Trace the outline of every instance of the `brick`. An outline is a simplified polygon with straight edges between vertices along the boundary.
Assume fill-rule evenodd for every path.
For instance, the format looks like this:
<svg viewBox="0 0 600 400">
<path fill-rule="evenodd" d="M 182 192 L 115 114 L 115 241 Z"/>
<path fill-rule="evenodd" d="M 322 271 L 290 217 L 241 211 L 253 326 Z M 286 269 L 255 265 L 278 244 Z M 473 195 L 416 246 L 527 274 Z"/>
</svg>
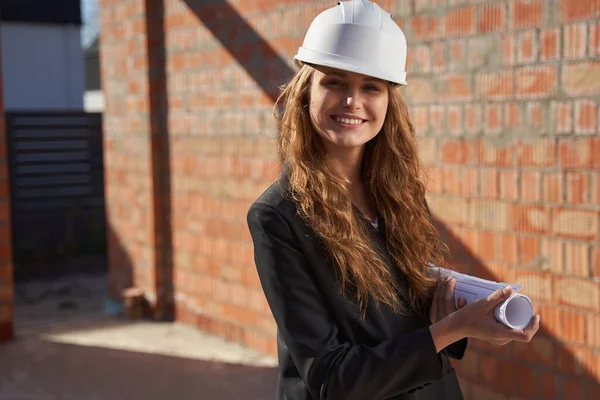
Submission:
<svg viewBox="0 0 600 400">
<path fill-rule="evenodd" d="M 479 196 L 479 188 L 478 184 L 479 178 L 479 170 L 474 168 L 462 168 L 462 174 L 461 179 L 464 184 L 462 186 L 463 191 L 462 195 L 466 197 L 475 197 Z"/>
<path fill-rule="evenodd" d="M 518 38 L 518 55 L 517 59 L 519 63 L 524 64 L 531 63 L 535 61 L 538 53 L 538 47 L 536 37 L 536 32 L 533 30 L 529 30 L 519 33 Z"/>
<path fill-rule="evenodd" d="M 484 36 L 475 36 L 467 38 L 467 46 L 469 50 L 467 56 L 467 64 L 469 68 L 476 69 L 483 68 L 492 69 L 502 64 L 503 57 L 503 53 L 498 52 L 498 49 L 501 45 L 501 43 L 495 35 L 486 35 Z"/>
<path fill-rule="evenodd" d="M 409 71 L 414 72 L 421 74 L 427 73 L 431 72 L 432 68 L 432 55 L 431 46 L 419 45 L 409 48 L 408 54 L 407 67 Z"/>
<path fill-rule="evenodd" d="M 517 373 L 519 372 L 517 362 L 513 360 L 499 359 L 498 362 L 498 374 L 496 378 L 496 390 L 500 393 L 508 395 L 513 393 L 515 388 L 518 383 L 518 377 Z"/>
<path fill-rule="evenodd" d="M 500 188 L 501 198 L 506 201 L 507 200 L 515 200 L 519 198 L 518 171 L 513 169 L 505 169 L 500 171 Z"/>
<path fill-rule="evenodd" d="M 591 173 L 590 176 L 591 185 L 590 186 L 590 204 L 595 205 L 600 205 L 600 173 Z"/>
<path fill-rule="evenodd" d="M 593 276 L 598 277 L 600 277 L 600 247 L 593 247 L 591 251 L 592 251 L 591 256 L 591 266 L 590 270 Z"/>
<path fill-rule="evenodd" d="M 553 340 L 549 338 L 540 335 L 536 335 L 531 341 L 530 343 L 517 342 L 513 342 L 513 354 L 516 359 L 526 361 L 540 365 L 546 365 L 550 366 L 554 365 L 554 360 L 556 352 L 556 348 Z M 540 319 L 541 323 L 545 320 Z"/>
<path fill-rule="evenodd" d="M 512 24 L 512 27 L 517 29 L 524 28 L 534 28 L 542 25 L 544 18 L 543 11 L 544 13 L 544 2 L 541 0 L 515 0 L 510 3 L 510 12 Z"/>
<path fill-rule="evenodd" d="M 437 196 L 431 198 L 429 201 L 429 205 L 433 214 L 442 217 L 448 223 L 462 225 L 466 223 L 471 212 L 471 203 L 459 197 Z"/>
<path fill-rule="evenodd" d="M 500 260 L 509 264 L 517 264 L 518 260 L 517 241 L 517 237 L 513 234 L 500 234 Z"/>
<path fill-rule="evenodd" d="M 448 70 L 455 71 L 462 70 L 464 67 L 464 61 L 466 57 L 467 52 L 466 41 L 465 39 L 460 39 L 458 40 L 454 40 L 447 43 L 447 53 L 449 58 L 447 64 Z"/>
<path fill-rule="evenodd" d="M 508 203 L 485 201 L 473 201 L 472 204 L 469 215 L 469 224 L 474 227 L 483 229 L 487 229 L 497 231 L 506 231 L 508 227 Z"/>
<path fill-rule="evenodd" d="M 600 315 L 593 313 L 587 313 L 586 330 L 586 345 L 593 347 L 600 348 Z"/>
<path fill-rule="evenodd" d="M 592 146 L 590 138 L 581 138 L 579 139 L 561 139 L 559 142 L 559 157 L 558 162 L 560 168 L 591 168 L 591 150 Z"/>
<path fill-rule="evenodd" d="M 552 230 L 554 235 L 573 238 L 581 239 L 596 240 L 598 236 L 598 212 L 596 211 L 561 209 L 553 209 L 552 216 Z"/>
<path fill-rule="evenodd" d="M 477 140 L 474 142 L 475 150 L 475 158 L 478 164 L 482 165 L 507 167 L 511 165 L 511 153 L 508 146 L 504 147 L 495 145 L 492 141 L 482 140 Z"/>
<path fill-rule="evenodd" d="M 591 349 L 579 345 L 569 344 L 561 347 L 557 355 L 557 366 L 559 370 L 565 373 L 575 375 L 583 375 L 587 373 L 587 368 L 591 367 L 592 357 Z M 584 398 L 579 396 L 577 398 Z"/>
<path fill-rule="evenodd" d="M 600 21 L 595 23 L 591 23 L 589 27 L 588 52 L 589 57 L 596 57 L 600 56 Z"/>
<path fill-rule="evenodd" d="M 553 372 L 542 371 L 540 374 L 540 390 L 541 398 L 545 400 L 558 400 L 559 386 L 559 376 Z"/>
<path fill-rule="evenodd" d="M 590 188 L 589 185 L 589 175 L 581 172 L 568 171 L 565 173 L 567 192 L 567 202 L 571 204 L 584 204 L 588 203 L 589 193 Z"/>
<path fill-rule="evenodd" d="M 528 365 L 516 365 L 514 369 L 515 373 L 517 377 L 517 381 L 516 390 L 520 397 L 524 399 L 537 399 L 538 391 L 538 374 L 537 370 Z M 513 389 L 508 389 L 513 391 Z"/>
<path fill-rule="evenodd" d="M 540 61 L 547 61 L 554 60 L 559 58 L 561 53 L 560 29 L 556 28 L 546 28 L 541 30 L 540 35 Z"/>
<path fill-rule="evenodd" d="M 419 141 L 419 146 L 418 148 L 420 161 L 425 165 L 430 164 L 434 164 L 434 162 L 437 158 L 436 155 L 436 142 L 434 138 L 428 137 L 421 137 Z"/>
<path fill-rule="evenodd" d="M 464 356 L 461 362 L 461 375 L 465 376 L 472 379 L 477 379 L 479 375 L 480 367 L 479 369 L 480 364 L 479 355 L 476 351 L 466 351 Z"/>
<path fill-rule="evenodd" d="M 517 273 L 516 278 L 519 284 L 523 286 L 522 292 L 534 299 L 549 301 L 553 298 L 552 294 L 553 290 L 553 275 L 548 273 L 543 272 L 519 270 Z M 563 287 L 559 287 L 560 290 Z"/>
<path fill-rule="evenodd" d="M 587 43 L 586 39 L 587 35 L 587 24 L 583 23 L 566 25 L 563 30 L 564 57 L 567 59 L 580 59 L 586 57 L 587 47 Z"/>
<path fill-rule="evenodd" d="M 447 167 L 442 170 L 442 177 L 443 181 L 444 193 L 451 194 L 459 195 L 462 190 L 462 183 L 460 179 L 460 172 L 458 168 Z"/>
<path fill-rule="evenodd" d="M 441 99 L 453 101 L 466 100 L 470 99 L 472 95 L 471 85 L 468 76 L 460 74 L 450 74 L 439 77 L 439 82 L 437 94 Z"/>
<path fill-rule="evenodd" d="M 544 117 L 543 119 L 544 112 L 543 108 L 541 104 L 537 102 L 529 102 L 526 107 L 527 125 L 533 128 L 537 128 L 538 130 L 542 130 L 539 128 L 543 128 L 543 123 Z"/>
<path fill-rule="evenodd" d="M 598 124 L 598 105 L 595 101 L 589 100 L 580 100 L 575 103 L 575 132 L 581 134 L 591 134 L 596 133 Z"/>
<path fill-rule="evenodd" d="M 511 66 L 515 64 L 516 58 L 515 54 L 516 50 L 516 44 L 515 36 L 511 34 L 503 34 L 500 36 L 500 40 L 502 52 L 502 64 Z"/>
<path fill-rule="evenodd" d="M 575 242 L 565 242 L 565 272 L 569 275 L 587 277 L 590 275 L 590 248 L 588 244 Z"/>
<path fill-rule="evenodd" d="M 432 51 L 433 60 L 433 64 L 432 71 L 437 72 L 445 71 L 448 65 L 446 54 L 446 46 L 442 43 L 436 42 L 431 45 Z"/>
<path fill-rule="evenodd" d="M 430 106 L 428 114 L 429 115 L 428 124 L 429 124 L 428 129 L 433 135 L 441 135 L 445 133 L 445 117 L 444 106 Z"/>
<path fill-rule="evenodd" d="M 569 377 L 565 377 L 563 383 L 563 396 L 575 399 L 581 399 L 585 398 L 584 391 L 584 385 L 582 380 L 574 378 Z"/>
<path fill-rule="evenodd" d="M 471 153 L 470 146 L 469 142 L 465 140 L 445 140 L 441 142 L 440 149 L 440 157 L 441 161 L 445 163 L 456 164 L 465 164 L 469 162 Z"/>
<path fill-rule="evenodd" d="M 542 173 L 539 171 L 523 171 L 521 174 L 521 197 L 524 201 L 529 202 L 540 202 L 542 198 L 541 194 L 542 188 Z"/>
<path fill-rule="evenodd" d="M 407 93 L 411 101 L 418 104 L 423 103 L 430 102 L 434 97 L 434 92 L 431 80 L 423 78 L 412 78 L 410 82 L 411 88 L 410 92 Z"/>
<path fill-rule="evenodd" d="M 519 263 L 521 267 L 531 268 L 536 266 L 536 264 L 539 264 L 540 258 L 540 237 L 526 237 L 518 237 L 518 243 Z"/>
<path fill-rule="evenodd" d="M 446 114 L 446 118 L 448 126 L 449 133 L 454 136 L 458 136 L 464 134 L 463 121 L 463 110 L 461 106 L 448 106 Z"/>
<path fill-rule="evenodd" d="M 482 383 L 489 385 L 494 385 L 499 372 L 498 367 L 498 360 L 495 358 L 487 355 L 481 354 L 480 357 L 480 366 L 479 364 L 480 371 L 480 375 L 482 379 Z"/>
<path fill-rule="evenodd" d="M 562 304 L 569 305 L 586 309 L 597 311 L 600 309 L 600 290 L 598 284 L 587 279 L 581 278 L 556 277 L 554 289 L 555 298 Z"/>
<path fill-rule="evenodd" d="M 470 104 L 465 106 L 465 131 L 470 134 L 476 134 L 481 132 L 482 116 L 482 112 L 481 105 L 475 104 Z"/>
<path fill-rule="evenodd" d="M 553 114 L 553 119 L 552 124 L 555 132 L 562 134 L 567 134 L 573 132 L 573 107 L 572 102 L 552 102 L 551 106 Z"/>
<path fill-rule="evenodd" d="M 512 206 L 510 215 L 511 225 L 512 229 L 516 232 L 545 233 L 549 232 L 550 222 L 550 212 L 547 207 L 531 206 L 517 204 Z"/>
<path fill-rule="evenodd" d="M 499 173 L 498 169 L 487 169 L 485 168 L 480 170 L 480 180 L 481 194 L 482 198 L 494 199 L 498 199 L 499 195 Z"/>
<path fill-rule="evenodd" d="M 502 71 L 504 72 L 490 73 L 479 73 L 476 77 L 476 87 L 477 95 L 481 100 L 492 99 L 501 99 L 511 97 L 514 95 L 514 76 L 512 71 Z"/>
<path fill-rule="evenodd" d="M 558 274 L 562 274 L 564 269 L 565 256 L 564 245 L 563 241 L 546 238 L 542 238 L 541 243 L 542 249 L 542 253 L 544 261 L 543 269 Z"/>
<path fill-rule="evenodd" d="M 518 96 L 531 97 L 546 97 L 555 93 L 557 88 L 558 71 L 556 66 L 538 66 L 534 67 L 524 67 L 518 70 L 516 74 L 516 93 Z"/>
<path fill-rule="evenodd" d="M 586 19 L 592 19 L 600 17 L 600 4 L 596 1 L 583 1 L 573 2 L 569 0 L 559 0 L 558 9 L 561 15 L 563 21 L 571 22 L 572 21 Z"/>
<path fill-rule="evenodd" d="M 424 165 L 425 180 L 428 192 L 436 194 L 440 194 L 443 193 L 442 170 L 441 168 L 430 165 Z"/>
<path fill-rule="evenodd" d="M 414 35 L 417 40 L 422 40 L 431 39 L 436 37 L 438 28 L 438 20 L 436 16 L 428 15 L 417 15 L 412 17 L 410 25 Z"/>
<path fill-rule="evenodd" d="M 485 109 L 485 116 L 486 120 L 485 129 L 485 133 L 488 135 L 497 135 L 501 133 L 503 126 L 502 122 L 503 118 L 503 111 L 501 105 L 496 103 L 491 104 L 486 104 Z"/>
<path fill-rule="evenodd" d="M 500 31 L 504 29 L 506 25 L 506 12 L 504 3 L 498 3 L 485 4 L 481 4 L 479 12 L 480 14 L 478 28 L 478 32 L 485 33 L 495 31 Z"/>
<path fill-rule="evenodd" d="M 466 6 L 458 8 L 449 11 L 446 15 L 444 21 L 444 32 L 445 36 L 451 36 L 471 34 L 475 33 L 476 10 L 475 6 Z"/>
<path fill-rule="evenodd" d="M 562 82 L 563 90 L 567 95 L 572 96 L 592 95 L 600 93 L 600 79 L 597 78 L 600 76 L 600 61 L 591 61 L 589 62 L 567 64 L 563 66 Z"/>
</svg>

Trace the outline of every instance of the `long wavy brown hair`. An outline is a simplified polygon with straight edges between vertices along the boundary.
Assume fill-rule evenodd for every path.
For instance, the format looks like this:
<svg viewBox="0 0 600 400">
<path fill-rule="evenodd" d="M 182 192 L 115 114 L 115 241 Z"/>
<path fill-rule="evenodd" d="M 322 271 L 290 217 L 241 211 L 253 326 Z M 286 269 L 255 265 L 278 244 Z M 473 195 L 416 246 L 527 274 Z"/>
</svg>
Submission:
<svg viewBox="0 0 600 400">
<path fill-rule="evenodd" d="M 396 312 L 406 311 L 399 298 L 398 288 L 393 273 L 373 248 L 364 220 L 352 204 L 349 184 L 335 173 L 328 163 L 322 140 L 312 125 L 309 112 L 309 90 L 314 70 L 311 66 L 304 65 L 289 83 L 283 87 L 274 109 L 276 118 L 280 121 L 278 144 L 278 153 L 289 180 L 289 190 L 298 206 L 298 211 L 322 241 L 334 261 L 343 289 L 351 288 L 361 309 L 366 312 L 369 296 L 378 304 L 386 304 Z M 406 275 L 409 286 L 410 305 L 415 311 L 427 309 L 437 281 L 427 275 L 427 264 L 431 262 L 441 266 L 446 249 L 430 216 L 425 201 L 425 186 L 421 178 L 422 173 L 418 155 L 414 128 L 410 121 L 408 111 L 397 86 L 388 82 L 389 100 L 386 118 L 381 132 L 366 145 L 362 162 L 361 174 L 372 203 L 385 223 L 386 243 L 394 265 Z"/>
</svg>

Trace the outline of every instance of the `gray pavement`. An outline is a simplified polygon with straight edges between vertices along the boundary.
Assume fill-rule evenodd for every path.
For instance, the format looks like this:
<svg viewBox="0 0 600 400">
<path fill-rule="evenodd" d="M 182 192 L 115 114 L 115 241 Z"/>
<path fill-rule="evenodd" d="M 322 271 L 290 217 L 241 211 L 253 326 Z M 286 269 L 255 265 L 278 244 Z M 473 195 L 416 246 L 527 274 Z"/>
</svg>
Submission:
<svg viewBox="0 0 600 400">
<path fill-rule="evenodd" d="M 78 277 L 67 281 L 29 285 L 25 288 L 18 288 L 16 312 L 16 340 L 0 344 L 0 400 L 110 400 L 199 399 L 206 400 L 273 399 L 276 380 L 276 360 L 243 347 L 179 324 L 147 321 L 131 321 L 119 316 L 107 314 L 103 278 Z"/>
</svg>

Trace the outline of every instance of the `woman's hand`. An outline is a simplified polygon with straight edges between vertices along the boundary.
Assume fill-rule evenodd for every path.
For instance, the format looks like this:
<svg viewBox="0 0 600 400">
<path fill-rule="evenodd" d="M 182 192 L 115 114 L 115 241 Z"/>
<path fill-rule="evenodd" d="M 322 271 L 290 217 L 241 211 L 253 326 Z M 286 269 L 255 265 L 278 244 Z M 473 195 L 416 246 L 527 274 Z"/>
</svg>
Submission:
<svg viewBox="0 0 600 400">
<path fill-rule="evenodd" d="M 529 342 L 539 329 L 540 316 L 537 314 L 533 316 L 528 327 L 524 329 L 512 329 L 496 321 L 494 314 L 494 308 L 512 295 L 512 287 L 508 286 L 492 293 L 487 298 L 474 301 L 466 305 L 453 315 L 456 323 L 462 335 L 487 341 L 497 345 L 504 345 L 511 341 Z"/>
<path fill-rule="evenodd" d="M 436 323 L 457 310 L 454 299 L 454 292 L 456 280 L 449 275 L 440 281 L 435 289 L 430 310 L 430 320 L 432 324 Z M 461 297 L 458 300 L 458 309 L 462 308 L 466 303 L 465 298 Z"/>
</svg>

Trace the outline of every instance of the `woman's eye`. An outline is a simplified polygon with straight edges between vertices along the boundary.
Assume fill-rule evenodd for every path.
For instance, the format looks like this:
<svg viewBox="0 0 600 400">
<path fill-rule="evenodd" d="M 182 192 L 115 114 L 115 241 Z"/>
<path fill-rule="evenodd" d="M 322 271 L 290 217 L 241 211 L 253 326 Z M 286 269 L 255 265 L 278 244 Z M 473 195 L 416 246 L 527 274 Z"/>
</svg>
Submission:
<svg viewBox="0 0 600 400">
<path fill-rule="evenodd" d="M 333 80 L 326 83 L 329 85 L 334 86 L 343 86 L 343 83 L 341 81 L 337 80 Z"/>
<path fill-rule="evenodd" d="M 368 85 L 364 88 L 366 88 L 366 90 L 371 91 L 380 91 L 379 87 L 378 87 L 374 85 Z"/>
</svg>

